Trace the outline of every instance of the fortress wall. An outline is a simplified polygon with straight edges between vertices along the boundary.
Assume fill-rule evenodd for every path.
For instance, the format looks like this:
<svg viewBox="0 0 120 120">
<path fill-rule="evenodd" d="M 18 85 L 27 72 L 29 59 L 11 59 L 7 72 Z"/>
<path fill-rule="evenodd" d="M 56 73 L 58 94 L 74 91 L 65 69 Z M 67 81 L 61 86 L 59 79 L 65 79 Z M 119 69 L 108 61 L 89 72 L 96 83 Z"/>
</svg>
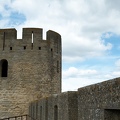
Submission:
<svg viewBox="0 0 120 120">
<path fill-rule="evenodd" d="M 77 111 L 78 110 L 77 107 L 78 106 L 77 103 L 77 92 L 73 91 L 69 91 L 67 92 L 66 92 L 59 94 L 55 96 L 55 95 L 49 98 L 48 99 L 48 116 L 49 120 L 55 120 L 55 116 L 57 119 L 58 120 L 78 120 Z M 57 106 L 57 111 L 56 109 Z"/>
<path fill-rule="evenodd" d="M 46 119 L 51 120 L 119 120 L 120 116 L 120 78 L 115 78 L 115 79 L 92 85 L 77 89 L 79 90 L 77 91 L 70 91 L 59 94 L 55 94 L 47 98 L 41 99 L 38 103 L 37 101 L 33 104 L 33 106 L 37 105 L 39 108 L 36 109 L 38 109 L 38 119 L 40 120 L 40 115 L 39 117 L 40 110 L 39 104 L 40 105 L 45 107 L 41 108 L 43 109 L 42 113 L 42 117 L 45 117 L 46 115 Z M 35 109 L 34 111 L 30 112 L 31 117 L 33 113 L 36 114 L 36 113 Z M 32 105 L 31 103 L 30 106 L 32 106 Z M 42 119 L 45 120 L 45 118 Z"/>
<path fill-rule="evenodd" d="M 68 110 L 68 93 L 63 93 L 59 95 L 53 95 L 52 97 L 48 98 L 48 109 L 49 113 L 48 111 L 48 117 L 50 120 L 54 120 L 56 117 L 56 120 L 58 119 L 59 120 L 64 120 L 62 119 L 68 120 L 69 119 Z"/>
<path fill-rule="evenodd" d="M 71 91 L 67 92 L 59 94 L 55 94 L 50 97 L 42 99 L 39 101 L 34 102 L 30 104 L 30 110 L 29 114 L 34 118 L 36 118 L 36 113 L 37 115 L 37 119 L 39 120 L 43 119 L 41 120 L 78 120 L 77 109 L 78 111 L 77 98 L 77 92 L 76 92 Z M 37 114 L 35 109 L 33 111 L 33 107 L 34 108 L 36 108 L 36 104 L 37 106 Z"/>
<path fill-rule="evenodd" d="M 120 78 L 115 78 L 115 79 L 92 85 L 81 88 L 79 88 L 77 92 L 73 91 L 69 91 L 61 94 L 61 35 L 53 31 L 49 30 L 46 35 L 46 40 L 43 40 L 42 36 L 42 28 L 23 28 L 23 34 L 22 39 L 17 39 L 17 31 L 14 29 L 0 29 L 0 99 L 0 118 L 15 116 L 21 115 L 29 113 L 31 117 L 40 120 L 73 120 L 119 120 L 120 116 Z"/>
<path fill-rule="evenodd" d="M 95 119 L 96 120 L 104 120 L 106 117 L 106 120 L 109 120 L 107 116 L 111 114 L 105 114 L 108 113 L 104 111 L 111 110 L 111 112 L 116 113 L 112 110 L 117 110 L 119 111 L 120 107 L 120 78 L 116 78 L 116 79 L 111 80 L 100 83 L 93 85 L 85 87 L 79 89 L 78 94 L 78 110 L 79 116 L 78 118 L 82 120 L 87 120 L 87 119 L 91 120 Z M 114 114 L 113 119 L 115 120 L 119 120 L 114 116 L 118 116 L 118 114 L 116 115 Z"/>
<path fill-rule="evenodd" d="M 80 108 L 80 110 L 78 112 L 78 120 L 105 120 L 104 118 L 104 110 L 99 108 L 89 108 L 85 107 L 87 108 Z M 110 119 L 105 119 L 107 120 L 111 120 Z M 113 120 L 115 119 L 111 119 L 112 120 Z"/>
<path fill-rule="evenodd" d="M 0 118 L 26 114 L 28 113 L 28 108 L 29 104 L 31 101 L 35 101 L 41 98 L 50 96 L 52 94 L 56 93 L 56 94 L 61 92 L 61 78 L 61 70 L 58 74 L 56 69 L 57 67 L 56 60 L 52 61 L 52 60 L 55 55 L 54 59 L 59 58 L 61 54 L 57 54 L 56 52 L 53 52 L 53 56 L 51 54 L 51 49 L 54 49 L 49 46 L 56 46 L 55 40 L 53 39 L 42 40 L 42 29 L 36 28 L 24 28 L 23 31 L 23 35 L 22 39 L 17 39 L 17 33 L 15 29 L 0 29 L 0 45 L 1 47 L 5 46 L 0 51 L 0 104 Z M 2 72 L 3 65 L 2 61 L 3 61 L 6 60 L 8 64 L 7 75 L 6 77 L 1 76 Z M 32 44 L 32 31 L 33 33 L 33 39 L 34 39 Z M 5 39 L 5 43 L 3 45 L 3 38 Z M 52 65 L 51 66 L 51 61 L 54 64 Z M 52 69 L 54 72 L 53 74 L 51 71 Z M 52 35 L 57 34 L 56 32 Z M 4 31 L 5 33 L 5 38 L 4 35 Z M 54 85 L 54 90 L 53 88 Z"/>
<path fill-rule="evenodd" d="M 42 100 L 32 102 L 29 107 L 29 115 L 33 118 L 39 120 L 47 120 L 48 116 L 48 109 L 47 102 L 48 104 L 47 98 L 45 98 L 41 99 Z"/>
<path fill-rule="evenodd" d="M 38 102 L 38 110 L 37 119 L 40 120 L 47 120 L 48 116 L 48 103 L 47 98 L 45 98 L 41 100 Z"/>
<path fill-rule="evenodd" d="M 72 92 L 68 92 L 68 96 L 69 100 L 68 98 L 69 108 L 69 114 L 68 112 L 69 116 L 69 120 L 78 120 L 78 95 L 77 91 L 70 91 Z"/>
</svg>

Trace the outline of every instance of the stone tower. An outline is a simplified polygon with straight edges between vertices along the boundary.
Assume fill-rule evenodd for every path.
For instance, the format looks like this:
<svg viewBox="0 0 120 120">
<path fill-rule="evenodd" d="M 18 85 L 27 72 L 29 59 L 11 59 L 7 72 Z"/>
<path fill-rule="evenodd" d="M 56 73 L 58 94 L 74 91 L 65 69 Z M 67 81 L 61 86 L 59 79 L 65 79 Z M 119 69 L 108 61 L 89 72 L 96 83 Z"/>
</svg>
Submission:
<svg viewBox="0 0 120 120">
<path fill-rule="evenodd" d="M 0 29 L 0 118 L 26 114 L 28 113 L 28 104 L 32 101 L 33 101 L 37 100 L 41 98 L 50 96 L 52 94 L 56 94 L 61 92 L 61 36 L 57 33 L 51 30 L 47 31 L 46 36 L 46 40 L 43 40 L 43 30 L 40 28 L 23 28 L 22 39 L 17 39 L 17 33 L 16 29 Z"/>
</svg>

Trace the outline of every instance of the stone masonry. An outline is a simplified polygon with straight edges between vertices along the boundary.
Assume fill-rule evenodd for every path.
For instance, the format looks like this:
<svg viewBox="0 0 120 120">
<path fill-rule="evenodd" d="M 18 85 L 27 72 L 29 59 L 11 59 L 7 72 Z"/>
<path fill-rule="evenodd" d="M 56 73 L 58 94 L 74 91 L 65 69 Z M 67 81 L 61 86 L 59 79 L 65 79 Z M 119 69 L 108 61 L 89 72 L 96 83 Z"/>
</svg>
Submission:
<svg viewBox="0 0 120 120">
<path fill-rule="evenodd" d="M 92 85 L 77 89 L 79 90 L 77 91 L 69 91 L 64 93 L 56 94 L 55 94 L 50 97 L 45 98 L 35 102 L 35 101 L 30 104 L 29 113 L 32 118 L 34 118 L 38 120 L 120 120 L 120 78 L 115 78 L 115 79 Z"/>
<path fill-rule="evenodd" d="M 43 40 L 43 30 L 40 28 L 23 28 L 22 39 L 17 39 L 17 33 L 16 29 L 0 29 L 0 118 L 9 117 L 13 116 L 18 115 L 28 114 L 29 103 L 32 101 L 35 101 L 41 98 L 46 97 L 47 97 L 53 94 L 57 94 L 61 92 L 61 36 L 57 33 L 51 30 L 47 31 L 46 36 L 46 40 Z"/>
<path fill-rule="evenodd" d="M 26 117 L 27 120 L 116 120 L 120 120 L 120 78 L 117 78 L 100 83 L 80 88 L 76 91 L 70 91 L 61 93 L 61 36 L 57 33 L 53 31 L 49 30 L 46 35 L 46 40 L 43 40 L 42 35 L 43 37 L 42 28 L 23 28 L 22 39 L 17 39 L 17 31 L 14 29 L 0 29 L 0 118 L 14 117 L 15 120 L 19 120 L 13 116 L 18 116 L 22 119 L 18 119 L 23 120 L 23 118 L 18 115 L 23 115 Z M 6 120 L 13 120 L 13 118 L 8 119 Z M 25 114 L 30 114 L 28 115 L 24 115 Z M 29 116 L 29 119 L 26 116 Z"/>
</svg>

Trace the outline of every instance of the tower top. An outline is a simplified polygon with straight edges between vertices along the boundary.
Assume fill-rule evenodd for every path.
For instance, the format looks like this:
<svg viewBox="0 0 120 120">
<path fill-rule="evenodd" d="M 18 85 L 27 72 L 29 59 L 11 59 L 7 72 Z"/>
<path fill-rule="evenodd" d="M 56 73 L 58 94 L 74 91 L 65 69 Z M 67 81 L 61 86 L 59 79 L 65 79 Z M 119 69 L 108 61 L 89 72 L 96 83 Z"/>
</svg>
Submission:
<svg viewBox="0 0 120 120">
<path fill-rule="evenodd" d="M 19 47 L 16 48 L 15 46 L 19 46 L 17 45 L 22 46 L 20 45 L 25 46 L 28 47 L 26 48 L 32 49 L 31 45 L 31 43 L 33 47 L 34 45 L 34 47 L 40 44 L 41 41 L 42 43 L 43 37 L 43 29 L 41 28 L 23 28 L 22 33 L 22 39 L 17 39 L 17 31 L 15 28 L 12 28 L 8 29 L 0 29 L 0 48 L 1 50 L 5 50 L 9 47 L 11 47 L 11 50 L 13 46 L 16 50 Z M 46 41 L 43 42 L 53 41 L 57 41 L 61 40 L 61 35 L 58 33 L 54 31 L 50 30 L 48 30 L 46 34 Z"/>
</svg>

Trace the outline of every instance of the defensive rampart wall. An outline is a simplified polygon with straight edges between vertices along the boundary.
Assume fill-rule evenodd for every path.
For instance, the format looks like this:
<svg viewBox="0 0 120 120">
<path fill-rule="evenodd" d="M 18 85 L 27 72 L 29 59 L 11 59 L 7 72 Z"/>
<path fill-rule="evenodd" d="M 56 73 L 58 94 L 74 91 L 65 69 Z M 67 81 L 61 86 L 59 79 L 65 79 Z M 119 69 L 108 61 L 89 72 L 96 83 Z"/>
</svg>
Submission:
<svg viewBox="0 0 120 120">
<path fill-rule="evenodd" d="M 111 80 L 96 84 L 88 86 L 81 88 L 77 89 L 79 90 L 75 92 L 69 92 L 63 93 L 46 98 L 43 99 L 38 102 L 37 101 L 30 104 L 30 110 L 29 114 L 34 118 L 35 118 L 39 120 L 119 120 L 120 118 L 120 78 L 116 78 L 116 79 Z M 36 111 L 37 109 L 37 113 Z"/>
<path fill-rule="evenodd" d="M 78 115 L 81 120 L 94 120 L 92 119 L 99 120 L 120 120 L 117 118 L 120 118 L 120 78 L 116 78 L 116 79 L 111 80 L 100 83 L 93 85 L 82 88 L 81 87 L 78 91 Z"/>
</svg>

